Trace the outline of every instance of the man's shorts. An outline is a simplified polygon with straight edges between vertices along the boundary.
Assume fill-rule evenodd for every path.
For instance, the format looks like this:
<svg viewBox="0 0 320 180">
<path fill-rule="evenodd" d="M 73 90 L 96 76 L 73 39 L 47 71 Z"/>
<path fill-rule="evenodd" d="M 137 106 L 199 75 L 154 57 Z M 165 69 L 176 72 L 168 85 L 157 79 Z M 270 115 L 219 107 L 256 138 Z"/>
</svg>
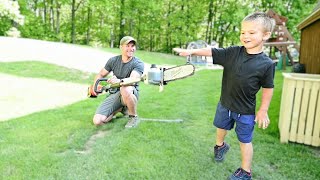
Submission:
<svg viewBox="0 0 320 180">
<path fill-rule="evenodd" d="M 236 124 L 235 131 L 237 135 L 239 141 L 243 143 L 249 143 L 252 141 L 253 133 L 255 122 L 255 115 L 242 115 L 231 111 L 226 108 L 219 102 L 217 107 L 213 125 L 214 124 L 217 127 L 221 129 L 229 130 L 233 129 L 234 125 L 235 124 Z"/>
<path fill-rule="evenodd" d="M 99 114 L 104 115 L 108 117 L 115 112 L 121 108 L 125 106 L 124 105 L 122 102 L 120 91 L 120 90 L 113 92 L 108 95 L 107 96 L 106 98 L 100 105 L 97 109 L 96 112 L 96 114 Z M 139 95 L 139 94 L 138 90 L 134 87 L 133 88 L 133 93 L 136 97 L 138 101 Z"/>
</svg>

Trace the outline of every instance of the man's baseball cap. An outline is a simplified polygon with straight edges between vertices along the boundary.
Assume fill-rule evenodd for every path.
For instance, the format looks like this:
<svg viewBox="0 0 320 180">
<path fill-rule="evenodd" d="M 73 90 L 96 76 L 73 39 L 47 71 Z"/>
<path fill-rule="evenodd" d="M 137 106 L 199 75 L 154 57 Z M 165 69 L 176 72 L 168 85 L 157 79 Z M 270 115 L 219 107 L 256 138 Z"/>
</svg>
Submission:
<svg viewBox="0 0 320 180">
<path fill-rule="evenodd" d="M 124 36 L 120 41 L 120 45 L 126 45 L 131 42 L 134 42 L 135 45 L 137 42 L 133 37 L 129 36 Z"/>
</svg>

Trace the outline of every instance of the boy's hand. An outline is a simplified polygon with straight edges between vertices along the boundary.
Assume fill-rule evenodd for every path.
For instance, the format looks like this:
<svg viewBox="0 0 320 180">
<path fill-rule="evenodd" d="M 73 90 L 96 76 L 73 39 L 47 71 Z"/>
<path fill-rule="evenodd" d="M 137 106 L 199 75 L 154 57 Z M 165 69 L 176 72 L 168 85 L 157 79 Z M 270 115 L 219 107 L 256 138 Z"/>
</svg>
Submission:
<svg viewBox="0 0 320 180">
<path fill-rule="evenodd" d="M 261 128 L 265 129 L 269 126 L 270 122 L 267 112 L 268 111 L 261 110 L 260 109 L 257 113 L 256 117 L 255 122 L 258 123 L 258 127 Z"/>
<path fill-rule="evenodd" d="M 180 56 L 190 56 L 191 54 L 190 50 L 178 48 L 173 48 L 173 51 L 177 52 Z"/>
</svg>

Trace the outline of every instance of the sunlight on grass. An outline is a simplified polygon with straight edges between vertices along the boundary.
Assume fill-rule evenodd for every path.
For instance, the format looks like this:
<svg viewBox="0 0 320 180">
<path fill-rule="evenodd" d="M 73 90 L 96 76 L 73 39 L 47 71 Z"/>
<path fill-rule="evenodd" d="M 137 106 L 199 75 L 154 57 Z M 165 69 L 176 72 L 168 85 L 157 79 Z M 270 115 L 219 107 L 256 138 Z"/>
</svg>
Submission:
<svg viewBox="0 0 320 180">
<path fill-rule="evenodd" d="M 22 61 L 20 62 L 0 62 L 0 72 L 14 75 L 18 76 L 27 77 L 39 78 L 52 79 L 60 81 L 67 81 L 77 83 L 91 83 L 94 77 L 94 75 L 89 73 L 85 73 L 79 70 L 73 69 L 68 68 L 51 64 L 37 61 Z"/>
</svg>

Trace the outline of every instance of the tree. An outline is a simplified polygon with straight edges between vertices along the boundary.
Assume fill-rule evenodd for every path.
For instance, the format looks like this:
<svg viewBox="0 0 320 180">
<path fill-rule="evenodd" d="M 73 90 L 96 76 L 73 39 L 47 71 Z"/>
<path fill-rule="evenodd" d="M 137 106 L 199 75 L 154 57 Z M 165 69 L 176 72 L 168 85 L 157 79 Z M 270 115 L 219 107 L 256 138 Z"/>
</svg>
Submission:
<svg viewBox="0 0 320 180">
<path fill-rule="evenodd" d="M 227 46 L 233 44 L 239 44 L 239 32 L 242 19 L 246 15 L 255 11 L 266 11 L 270 8 L 289 19 L 287 26 L 289 30 L 298 41 L 299 33 L 295 27 L 300 21 L 308 15 L 316 4 L 316 0 L 204 0 L 200 1 L 196 0 L 123 0 L 19 0 L 21 14 L 25 16 L 26 21 L 24 26 L 19 27 L 22 36 L 32 38 L 92 45 L 108 47 L 118 47 L 119 40 L 125 35 L 130 35 L 138 39 L 138 43 L 139 49 L 162 52 L 172 52 L 172 47 L 184 47 L 192 41 L 203 40 L 210 44 L 213 41 L 217 41 L 220 46 Z M 1 17 L 0 28 L 0 33 L 4 34 L 12 25 L 11 18 L 7 17 Z M 0 0 L 2 3 L 9 0 Z"/>
<path fill-rule="evenodd" d="M 18 25 L 23 25 L 24 21 L 24 16 L 23 16 L 20 14 L 19 5 L 17 1 L 7 0 L 0 0 L 0 35 L 5 35 L 19 37 L 20 35 L 20 33 L 16 27 Z"/>
<path fill-rule="evenodd" d="M 74 44 L 76 40 L 76 28 L 75 30 L 76 26 L 75 28 L 76 21 L 75 23 L 76 19 L 75 14 L 79 7 L 83 2 L 83 0 L 79 1 L 81 2 L 76 3 L 76 0 L 72 0 L 71 13 L 71 42 Z"/>
</svg>

